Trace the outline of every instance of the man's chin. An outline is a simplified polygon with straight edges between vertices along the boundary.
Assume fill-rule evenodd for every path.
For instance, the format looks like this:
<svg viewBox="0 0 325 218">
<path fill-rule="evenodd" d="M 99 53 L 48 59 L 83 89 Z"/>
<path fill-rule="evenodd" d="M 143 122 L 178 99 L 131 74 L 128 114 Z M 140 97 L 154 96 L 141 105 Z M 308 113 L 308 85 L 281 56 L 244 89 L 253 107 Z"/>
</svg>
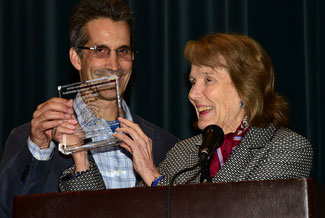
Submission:
<svg viewBox="0 0 325 218">
<path fill-rule="evenodd" d="M 117 99 L 117 95 L 116 94 L 114 95 L 101 95 L 100 93 L 99 98 L 99 99 L 107 101 L 116 101 Z"/>
</svg>

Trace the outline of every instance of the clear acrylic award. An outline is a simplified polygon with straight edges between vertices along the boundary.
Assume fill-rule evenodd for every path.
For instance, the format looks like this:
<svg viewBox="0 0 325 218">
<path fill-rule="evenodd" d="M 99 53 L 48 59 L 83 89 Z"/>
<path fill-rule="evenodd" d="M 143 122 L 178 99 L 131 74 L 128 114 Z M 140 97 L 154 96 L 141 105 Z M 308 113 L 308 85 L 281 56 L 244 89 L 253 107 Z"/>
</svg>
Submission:
<svg viewBox="0 0 325 218">
<path fill-rule="evenodd" d="M 86 150 L 96 149 L 118 145 L 120 141 L 113 136 L 113 130 L 112 126 L 100 116 L 99 109 L 99 100 L 105 98 L 108 96 L 113 97 L 117 104 L 118 116 L 122 116 L 121 101 L 120 99 L 118 77 L 116 76 L 111 76 L 109 77 L 105 77 L 98 79 L 81 82 L 60 86 L 58 86 L 59 97 L 69 99 L 74 99 L 74 110 L 78 123 L 76 128 L 73 134 L 64 134 L 60 143 L 59 141 L 59 151 L 65 154 L 70 154 L 74 152 Z"/>
</svg>

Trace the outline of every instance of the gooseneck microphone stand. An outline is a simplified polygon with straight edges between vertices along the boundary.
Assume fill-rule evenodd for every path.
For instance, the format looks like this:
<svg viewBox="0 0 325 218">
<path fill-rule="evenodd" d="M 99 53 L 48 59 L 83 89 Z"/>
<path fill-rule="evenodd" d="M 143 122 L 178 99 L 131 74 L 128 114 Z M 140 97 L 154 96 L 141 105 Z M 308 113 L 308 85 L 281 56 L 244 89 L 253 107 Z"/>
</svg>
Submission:
<svg viewBox="0 0 325 218">
<path fill-rule="evenodd" d="M 212 179 L 210 173 L 210 161 L 206 162 L 201 165 L 201 170 L 200 183 L 211 183 L 212 181 Z"/>
</svg>

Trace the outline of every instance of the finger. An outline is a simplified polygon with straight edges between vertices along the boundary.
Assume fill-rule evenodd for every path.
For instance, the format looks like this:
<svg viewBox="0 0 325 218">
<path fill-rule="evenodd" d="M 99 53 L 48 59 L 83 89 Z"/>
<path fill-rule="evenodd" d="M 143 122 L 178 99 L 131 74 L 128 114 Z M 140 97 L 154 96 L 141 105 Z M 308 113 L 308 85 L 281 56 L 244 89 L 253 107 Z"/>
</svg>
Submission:
<svg viewBox="0 0 325 218">
<path fill-rule="evenodd" d="M 128 145 L 124 143 L 120 143 L 120 146 L 125 149 L 130 153 L 132 154 L 132 150 L 131 149 Z"/>
<path fill-rule="evenodd" d="M 54 111 L 45 111 L 37 116 L 33 116 L 33 119 L 37 122 L 39 123 L 54 120 L 72 120 L 74 119 L 73 115 L 65 113 Z"/>
<path fill-rule="evenodd" d="M 134 143 L 133 139 L 132 139 L 128 136 L 123 133 L 114 133 L 114 137 L 115 137 L 121 141 L 122 142 L 128 145 L 128 146 L 132 146 Z"/>
<path fill-rule="evenodd" d="M 144 148 L 140 148 L 144 146 L 141 145 L 144 145 L 143 141 L 136 141 L 132 139 L 128 136 L 123 133 L 116 133 L 113 135 L 121 141 L 121 147 L 125 148 L 127 150 L 132 154 L 134 155 L 134 153 L 140 153 L 138 152 Z M 145 146 L 143 147 L 148 147 L 146 146 Z"/>
<path fill-rule="evenodd" d="M 74 103 L 73 99 L 69 99 L 54 97 L 50 99 L 49 98 L 48 102 L 54 102 L 62 104 L 64 104 L 69 107 L 73 107 L 73 101 Z"/>
<path fill-rule="evenodd" d="M 63 121 L 61 120 L 54 120 L 46 122 L 38 123 L 34 123 L 36 122 L 32 120 L 31 124 L 32 132 L 43 132 L 49 130 L 50 130 L 59 126 L 63 124 Z"/>
<path fill-rule="evenodd" d="M 34 112 L 34 116 L 39 116 L 46 112 L 50 111 L 63 113 L 68 114 L 71 116 L 74 115 L 74 111 L 72 107 L 67 107 L 67 106 L 63 104 L 53 103 L 49 103 L 38 109 Z"/>
<path fill-rule="evenodd" d="M 34 118 L 31 122 L 31 133 L 34 134 L 39 134 L 42 132 L 56 128 L 63 124 L 65 122 L 61 119 L 48 119 L 44 117 L 37 117 L 39 118 Z M 67 123 L 66 125 L 72 125 Z"/>
<path fill-rule="evenodd" d="M 58 99 L 51 99 L 44 103 L 38 106 L 36 111 L 34 112 L 34 116 L 41 116 L 39 115 L 47 111 L 55 111 L 65 113 L 72 115 L 74 114 L 73 107 L 73 101 L 64 99 L 56 98 Z"/>
<path fill-rule="evenodd" d="M 74 100 L 73 99 L 69 99 L 67 103 L 66 103 L 68 107 L 73 107 L 74 103 Z"/>
<path fill-rule="evenodd" d="M 118 117 L 119 122 L 125 126 L 131 127 L 132 125 L 133 127 L 134 122 L 131 121 L 127 119 L 120 117 Z"/>
<path fill-rule="evenodd" d="M 68 123 L 64 122 L 64 123 L 57 127 L 56 130 L 63 133 L 73 133 L 76 128 L 76 126 L 74 125 L 72 125 Z"/>
<path fill-rule="evenodd" d="M 143 131 L 139 125 L 133 122 L 123 118 L 118 118 L 121 124 L 121 128 L 125 128 L 128 127 L 134 129 L 138 135 L 144 139 L 148 137 L 147 136 Z"/>
<path fill-rule="evenodd" d="M 62 104 L 67 106 L 68 107 L 72 107 L 73 105 L 73 101 L 72 99 L 66 100 L 68 99 L 54 97 L 39 105 L 38 105 L 37 109 L 39 109 L 47 105 L 48 104 Z"/>
<path fill-rule="evenodd" d="M 75 126 L 77 126 L 78 122 L 75 118 L 68 120 L 64 120 L 64 123 L 67 124 Z"/>
<path fill-rule="evenodd" d="M 117 128 L 116 131 L 117 132 L 121 133 L 130 139 L 135 142 L 137 142 L 137 144 L 142 144 L 146 143 L 146 142 L 145 138 L 139 135 L 134 129 L 128 127 L 125 127 L 121 128 Z"/>
<path fill-rule="evenodd" d="M 123 127 L 121 128 L 117 128 L 116 130 L 117 132 L 121 132 L 125 133 L 129 135 L 136 141 L 143 144 L 143 143 L 148 144 L 150 143 L 150 138 L 143 132 L 141 128 L 137 129 L 138 128 L 127 127 Z"/>
<path fill-rule="evenodd" d="M 126 144 L 127 147 L 123 147 L 125 148 L 134 156 L 136 156 L 133 158 L 137 159 L 137 157 L 141 157 L 140 159 L 144 158 L 145 159 L 152 156 L 152 145 L 151 140 L 149 137 L 147 141 L 145 141 L 141 138 L 132 139 L 124 133 L 116 133 L 116 138 L 117 138 L 121 141 Z"/>
</svg>

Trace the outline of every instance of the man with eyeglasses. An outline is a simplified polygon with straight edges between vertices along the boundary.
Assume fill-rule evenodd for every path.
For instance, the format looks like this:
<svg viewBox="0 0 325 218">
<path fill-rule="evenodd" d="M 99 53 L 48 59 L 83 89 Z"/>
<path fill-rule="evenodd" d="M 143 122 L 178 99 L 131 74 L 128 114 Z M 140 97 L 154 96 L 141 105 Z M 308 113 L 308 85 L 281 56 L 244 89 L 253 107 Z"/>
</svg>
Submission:
<svg viewBox="0 0 325 218">
<path fill-rule="evenodd" d="M 73 165 L 75 159 L 83 168 L 75 169 L 73 176 L 78 177 L 88 168 L 90 164 L 95 163 L 103 178 L 106 188 L 123 188 L 136 186 L 137 176 L 134 172 L 130 153 L 118 146 L 108 151 L 102 152 L 83 152 L 75 153 L 73 157 L 63 155 L 58 151 L 57 144 L 61 135 L 71 133 L 76 128 L 77 120 L 82 114 L 78 113 L 78 108 L 84 104 L 78 97 L 73 100 L 66 100 L 62 98 L 53 98 L 38 106 L 31 122 L 17 128 L 12 131 L 7 141 L 1 164 L 0 181 L 0 217 L 12 217 L 13 196 L 35 193 L 57 192 L 59 177 L 63 170 Z M 153 160 L 157 166 L 165 157 L 166 152 L 178 141 L 176 137 L 131 112 L 123 98 L 123 94 L 131 76 L 134 57 L 133 28 L 133 18 L 129 6 L 121 0 L 81 0 L 73 10 L 70 20 L 70 60 L 72 64 L 79 72 L 81 81 L 85 81 L 113 75 L 118 77 L 124 117 L 117 120 L 118 115 L 116 99 L 116 91 L 112 90 L 105 97 L 100 100 L 99 109 L 102 118 L 109 122 L 120 122 L 124 125 L 131 125 L 137 134 L 129 133 L 133 143 L 144 144 L 152 141 Z"/>
</svg>

